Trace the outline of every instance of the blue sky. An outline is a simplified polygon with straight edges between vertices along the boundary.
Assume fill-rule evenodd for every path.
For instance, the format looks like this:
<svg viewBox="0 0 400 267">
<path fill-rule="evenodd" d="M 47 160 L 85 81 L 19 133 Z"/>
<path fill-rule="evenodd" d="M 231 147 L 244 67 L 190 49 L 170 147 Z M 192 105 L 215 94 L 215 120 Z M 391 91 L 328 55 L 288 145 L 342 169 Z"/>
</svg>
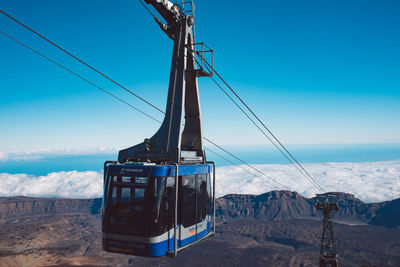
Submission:
<svg viewBox="0 0 400 267">
<path fill-rule="evenodd" d="M 203 0 L 196 1 L 197 41 L 204 41 L 215 50 L 215 67 L 286 144 L 347 144 L 370 143 L 400 143 L 400 1 L 250 1 L 219 1 Z M 0 34 L 0 140 L 0 151 L 71 148 L 112 147 L 129 147 L 152 135 L 159 126 L 155 123 Z M 29 1 L 1 0 L 0 8 L 19 19 L 138 94 L 164 109 L 166 99 L 173 42 L 165 36 L 138 1 L 64 1 Z M 204 134 L 218 143 L 228 145 L 254 145 L 266 143 L 264 137 L 248 122 L 210 81 L 203 78 L 199 81 L 203 118 Z M 0 14 L 0 29 L 28 44 L 147 112 L 161 119 L 161 115 L 57 50 Z"/>
</svg>

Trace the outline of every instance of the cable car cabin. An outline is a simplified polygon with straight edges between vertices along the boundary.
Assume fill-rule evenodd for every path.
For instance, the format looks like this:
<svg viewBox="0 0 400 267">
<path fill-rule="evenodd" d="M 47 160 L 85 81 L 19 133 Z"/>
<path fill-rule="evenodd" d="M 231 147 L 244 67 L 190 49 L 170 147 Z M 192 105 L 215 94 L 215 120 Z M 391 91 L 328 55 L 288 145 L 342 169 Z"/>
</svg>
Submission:
<svg viewBox="0 0 400 267">
<path fill-rule="evenodd" d="M 215 233 L 215 164 L 207 162 L 203 143 L 198 85 L 197 77 L 206 76 L 204 71 L 199 72 L 196 57 L 195 29 L 193 1 L 182 1 L 181 7 L 169 0 L 144 0 L 160 13 L 167 25 L 155 17 L 156 22 L 161 28 L 174 42 L 167 102 L 164 119 L 156 133 L 151 138 L 145 138 L 143 142 L 119 151 L 117 162 L 105 162 L 102 216 L 103 250 L 112 252 L 154 257 L 165 255 L 176 256 L 177 252 Z"/>
<path fill-rule="evenodd" d="M 213 164 L 183 165 L 152 165 L 128 163 L 122 164 L 110 164 L 106 161 L 104 173 L 104 193 L 102 215 L 103 248 L 105 251 L 143 256 L 156 257 L 168 254 L 176 255 L 178 251 L 214 233 L 215 220 L 214 207 L 215 199 L 214 188 L 211 184 L 211 174 L 214 168 Z"/>
</svg>

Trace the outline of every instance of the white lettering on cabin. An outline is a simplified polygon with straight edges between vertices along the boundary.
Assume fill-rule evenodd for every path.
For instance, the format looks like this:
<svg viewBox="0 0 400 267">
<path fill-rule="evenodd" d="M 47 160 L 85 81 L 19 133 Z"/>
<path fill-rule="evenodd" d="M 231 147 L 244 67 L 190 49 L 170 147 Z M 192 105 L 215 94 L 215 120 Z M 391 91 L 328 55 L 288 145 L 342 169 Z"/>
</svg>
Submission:
<svg viewBox="0 0 400 267">
<path fill-rule="evenodd" d="M 143 169 L 121 169 L 120 173 L 122 174 L 131 172 L 132 174 L 132 172 L 136 173 L 140 173 L 143 172 Z"/>
</svg>

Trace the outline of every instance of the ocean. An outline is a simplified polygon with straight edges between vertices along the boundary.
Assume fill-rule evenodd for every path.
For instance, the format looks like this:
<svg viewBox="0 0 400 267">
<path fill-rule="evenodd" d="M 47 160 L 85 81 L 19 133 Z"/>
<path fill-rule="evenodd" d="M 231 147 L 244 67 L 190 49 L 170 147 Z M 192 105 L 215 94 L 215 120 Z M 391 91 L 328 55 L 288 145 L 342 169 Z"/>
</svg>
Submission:
<svg viewBox="0 0 400 267">
<path fill-rule="evenodd" d="M 32 157 L 13 159 L 0 159 L 0 173 L 18 174 L 19 173 L 31 174 L 36 176 L 45 175 L 52 172 L 67 171 L 102 171 L 104 160 L 117 160 L 117 153 L 75 154 L 68 154 L 64 153 L 54 154 L 49 154 L 41 154 L 36 157 Z M 298 161 L 302 163 L 352 162 L 367 162 L 388 161 L 400 159 L 400 144 L 383 144 L 378 145 L 288 145 L 287 148 Z M 226 146 L 225 148 L 246 162 L 252 164 L 289 164 L 289 162 L 275 147 L 267 146 Z M 207 159 L 215 162 L 219 166 L 228 166 L 232 164 L 209 151 L 207 152 Z M 237 164 L 243 164 L 215 147 L 209 147 L 214 151 L 226 158 Z"/>
</svg>

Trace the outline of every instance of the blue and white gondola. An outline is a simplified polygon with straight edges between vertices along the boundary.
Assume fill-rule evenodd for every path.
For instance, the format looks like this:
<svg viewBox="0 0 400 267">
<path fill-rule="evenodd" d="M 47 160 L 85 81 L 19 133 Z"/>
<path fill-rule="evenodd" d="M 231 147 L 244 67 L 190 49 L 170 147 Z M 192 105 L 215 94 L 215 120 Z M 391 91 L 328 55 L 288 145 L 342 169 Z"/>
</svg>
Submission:
<svg viewBox="0 0 400 267">
<path fill-rule="evenodd" d="M 105 164 L 103 210 L 102 217 L 103 247 L 105 251 L 143 256 L 156 257 L 170 254 L 173 255 L 180 250 L 201 240 L 214 233 L 214 188 L 211 184 L 215 179 L 210 177 L 214 170 L 213 164 L 182 165 L 155 165 L 133 164 Z M 176 188 L 179 188 L 176 196 Z M 175 245 L 175 236 L 177 236 Z"/>
</svg>

